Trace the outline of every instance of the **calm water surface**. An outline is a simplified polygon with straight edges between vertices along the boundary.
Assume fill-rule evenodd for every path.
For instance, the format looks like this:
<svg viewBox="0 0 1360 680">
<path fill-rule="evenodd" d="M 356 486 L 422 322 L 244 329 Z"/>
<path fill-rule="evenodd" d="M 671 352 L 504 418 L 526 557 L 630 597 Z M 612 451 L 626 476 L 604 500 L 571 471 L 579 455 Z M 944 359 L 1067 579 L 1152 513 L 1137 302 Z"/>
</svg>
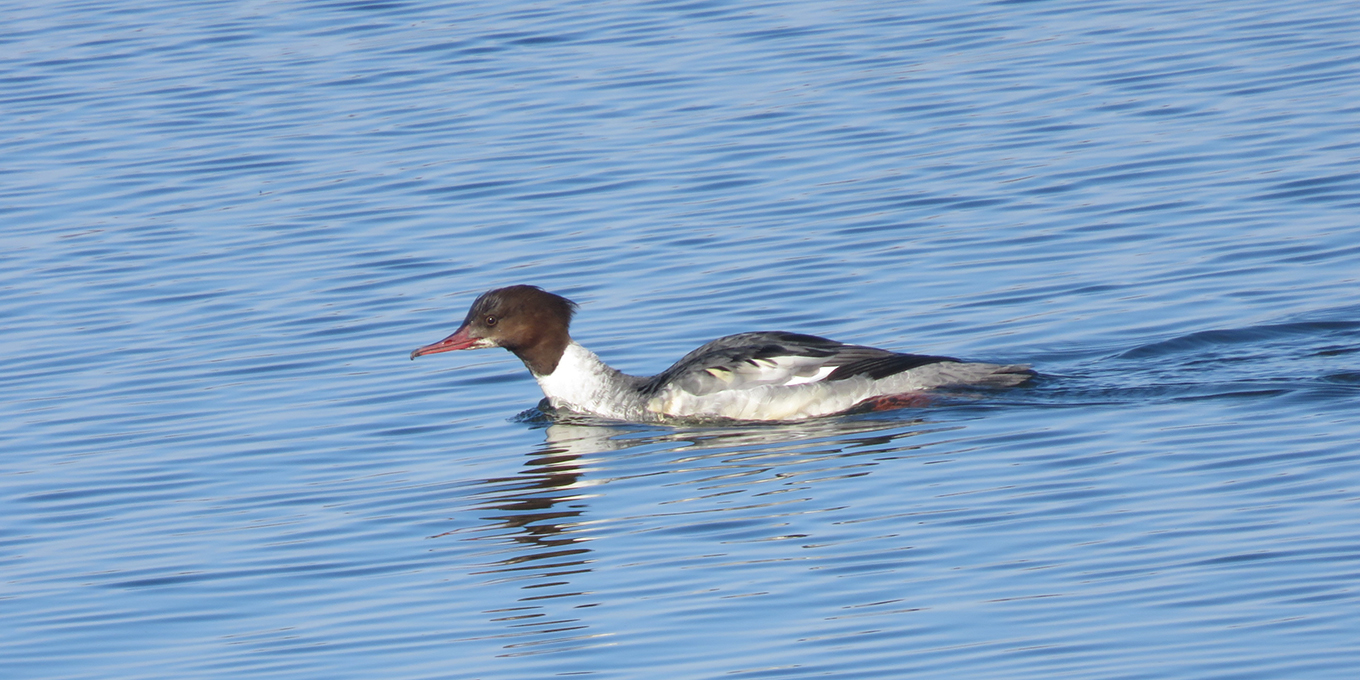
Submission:
<svg viewBox="0 0 1360 680">
<path fill-rule="evenodd" d="M 11 3 L 0 6 L 0 514 L 0 674 L 7 678 L 885 678 L 1353 678 L 1360 661 L 1360 16 L 1351 2 L 1056 2 L 505 3 Z M 509 283 L 535 283 L 583 304 L 573 335 L 624 371 L 652 374 L 707 339 L 744 330 L 786 329 L 908 351 L 1033 364 L 1045 375 L 1035 386 L 982 397 L 960 393 L 928 407 L 787 425 L 663 427 L 556 418 L 535 411 L 538 388 L 511 354 L 487 350 L 406 361 L 409 350 L 450 333 L 477 292 Z"/>
</svg>

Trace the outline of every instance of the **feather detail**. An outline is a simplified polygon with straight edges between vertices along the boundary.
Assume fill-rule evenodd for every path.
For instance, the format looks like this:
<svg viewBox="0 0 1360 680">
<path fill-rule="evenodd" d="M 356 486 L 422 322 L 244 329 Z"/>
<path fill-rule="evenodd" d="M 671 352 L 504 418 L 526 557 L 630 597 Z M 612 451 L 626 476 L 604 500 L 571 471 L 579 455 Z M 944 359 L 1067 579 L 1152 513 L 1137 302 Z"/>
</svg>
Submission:
<svg viewBox="0 0 1360 680">
<path fill-rule="evenodd" d="M 1019 384 L 1033 374 L 1025 367 L 961 362 L 950 357 L 904 354 L 863 346 L 845 344 L 814 336 L 783 332 L 757 332 L 722 337 L 691 352 L 667 370 L 643 382 L 647 411 L 669 417 L 712 416 L 758 420 L 790 420 L 842 412 L 872 397 L 915 392 L 948 385 L 967 384 L 998 386 Z"/>
</svg>

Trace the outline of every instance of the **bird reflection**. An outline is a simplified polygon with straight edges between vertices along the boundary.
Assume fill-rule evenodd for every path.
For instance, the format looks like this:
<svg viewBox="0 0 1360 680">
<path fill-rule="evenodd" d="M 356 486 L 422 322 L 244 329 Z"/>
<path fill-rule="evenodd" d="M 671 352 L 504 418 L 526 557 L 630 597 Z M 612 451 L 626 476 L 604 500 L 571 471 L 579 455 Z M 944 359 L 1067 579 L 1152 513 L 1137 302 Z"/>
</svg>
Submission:
<svg viewBox="0 0 1360 680">
<path fill-rule="evenodd" d="M 736 425 L 726 427 L 666 428 L 643 428 L 556 415 L 545 428 L 545 442 L 529 455 L 524 467 L 513 477 L 491 478 L 481 483 L 488 489 L 476 495 L 475 511 L 496 511 L 479 519 L 493 523 L 480 529 L 480 539 L 507 540 L 528 548 L 515 550 L 513 555 L 494 563 L 482 573 L 551 568 L 555 576 L 588 571 L 586 538 L 576 529 L 594 494 L 588 490 L 609 480 L 585 478 L 595 455 L 661 442 L 683 444 L 687 460 L 711 450 L 730 453 L 734 447 L 786 445 L 810 439 L 832 438 L 839 441 L 831 451 L 820 451 L 818 455 L 836 455 L 845 449 L 884 446 L 909 434 L 900 429 L 922 421 L 828 420 L 779 427 Z"/>
<path fill-rule="evenodd" d="M 555 575 L 584 571 L 585 557 L 589 552 L 578 537 L 568 530 L 584 512 L 586 498 L 576 488 L 582 476 L 581 455 L 567 448 L 547 444 L 541 449 L 531 453 L 523 468 L 513 477 L 491 478 L 482 483 L 490 489 L 476 495 L 483 500 L 474 507 L 474 511 L 494 513 L 480 516 L 481 520 L 493 523 L 482 530 L 492 538 L 512 541 L 529 549 L 516 549 L 512 556 L 494 563 L 484 573 L 536 568 L 552 569 Z"/>
<path fill-rule="evenodd" d="M 617 428 L 548 425 L 546 442 L 529 454 L 523 468 L 514 476 L 488 479 L 479 484 L 487 488 L 474 496 L 474 510 L 485 524 L 478 528 L 476 540 L 512 543 L 510 555 L 471 573 L 497 575 L 496 581 L 520 581 L 524 594 L 513 604 L 487 611 L 492 621 L 508 626 L 513 632 L 505 648 L 513 654 L 529 653 L 518 649 L 526 646 L 540 651 L 587 644 L 600 634 L 588 632 L 589 626 L 574 614 L 554 615 L 553 600 L 560 604 L 589 594 L 573 584 L 591 571 L 588 545 L 578 526 L 590 498 L 582 481 L 588 454 L 631 445 L 614 443 L 613 438 L 626 430 Z M 591 607 L 598 603 L 576 602 L 570 611 Z"/>
<path fill-rule="evenodd" d="M 921 420 L 904 418 L 831 419 L 787 425 L 730 424 L 687 427 L 639 426 L 537 411 L 527 423 L 544 428 L 545 441 L 526 455 L 524 466 L 514 475 L 484 480 L 471 500 L 479 523 L 468 540 L 491 542 L 495 558 L 472 573 L 492 576 L 491 583 L 518 583 L 522 595 L 510 604 L 484 613 L 515 631 L 506 649 L 531 646 L 537 650 L 591 644 L 605 633 L 593 629 L 579 614 L 601 602 L 591 601 L 592 550 L 586 515 L 594 498 L 605 493 L 611 484 L 651 469 L 628 468 L 638 461 L 622 451 L 641 446 L 650 453 L 660 444 L 674 452 L 663 465 L 668 470 L 710 468 L 728 477 L 733 470 L 768 470 L 823 460 L 914 449 L 908 440 L 924 431 Z M 589 526 L 598 528 L 601 522 L 619 517 L 589 519 Z"/>
</svg>

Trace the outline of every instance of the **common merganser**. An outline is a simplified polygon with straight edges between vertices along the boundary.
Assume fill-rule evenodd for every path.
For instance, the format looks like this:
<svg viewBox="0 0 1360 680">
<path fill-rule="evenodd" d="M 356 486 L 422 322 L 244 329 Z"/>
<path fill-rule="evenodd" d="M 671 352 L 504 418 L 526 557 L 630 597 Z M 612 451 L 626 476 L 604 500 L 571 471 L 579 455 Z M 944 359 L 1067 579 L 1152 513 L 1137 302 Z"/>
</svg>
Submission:
<svg viewBox="0 0 1360 680">
<path fill-rule="evenodd" d="M 612 368 L 569 336 L 569 326 L 577 305 L 570 300 L 529 285 L 515 285 L 486 292 L 476 299 L 458 330 L 442 340 L 413 350 L 411 357 L 457 350 L 504 347 L 523 361 L 554 408 L 630 421 L 654 422 L 681 419 L 728 419 L 762 421 L 788 421 L 847 412 L 857 407 L 911 403 L 910 395 L 934 388 L 951 386 L 1006 387 L 1022 384 L 1034 375 L 1027 365 L 967 363 L 948 357 L 897 353 L 870 347 L 845 344 L 816 336 L 780 331 L 742 333 L 719 338 L 689 353 L 665 371 L 652 377 L 630 376 Z"/>
</svg>

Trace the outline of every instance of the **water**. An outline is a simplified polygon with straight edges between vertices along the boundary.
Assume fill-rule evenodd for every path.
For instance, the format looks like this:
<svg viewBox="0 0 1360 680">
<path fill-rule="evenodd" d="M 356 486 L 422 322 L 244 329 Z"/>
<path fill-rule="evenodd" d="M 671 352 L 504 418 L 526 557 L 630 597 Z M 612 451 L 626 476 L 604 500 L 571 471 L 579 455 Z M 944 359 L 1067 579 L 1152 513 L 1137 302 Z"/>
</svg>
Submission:
<svg viewBox="0 0 1360 680">
<path fill-rule="evenodd" d="M 2 566 L 0 664 L 5 678 L 234 678 L 811 677 L 1350 678 L 1360 661 L 1360 455 L 1359 222 L 1360 20 L 1349 3 L 587 3 L 524 5 L 399 3 L 54 3 L 0 7 L 0 212 Z M 914 352 L 1035 365 L 1045 376 L 1035 387 L 914 409 L 788 425 L 674 428 L 546 419 L 531 409 L 542 395 L 512 355 L 485 350 L 406 361 L 408 352 L 451 331 L 476 293 L 510 283 L 535 283 L 583 304 L 572 334 L 622 370 L 652 374 L 700 343 L 727 333 L 778 328 Z"/>
</svg>

